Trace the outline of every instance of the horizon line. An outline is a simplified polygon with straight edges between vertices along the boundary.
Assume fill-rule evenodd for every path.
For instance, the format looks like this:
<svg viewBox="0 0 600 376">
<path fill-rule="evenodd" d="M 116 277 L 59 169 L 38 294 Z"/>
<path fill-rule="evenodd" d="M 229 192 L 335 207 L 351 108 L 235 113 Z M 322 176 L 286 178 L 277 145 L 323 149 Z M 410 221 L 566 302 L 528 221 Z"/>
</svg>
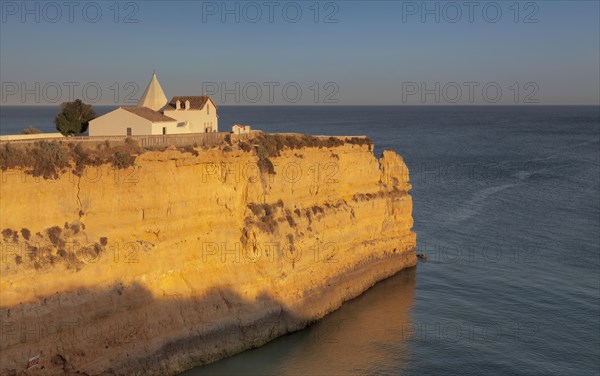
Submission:
<svg viewBox="0 0 600 376">
<path fill-rule="evenodd" d="M 571 104 L 555 103 L 520 104 L 491 104 L 488 103 L 484 104 L 224 104 L 218 105 L 219 108 L 224 107 L 361 107 L 421 107 L 533 107 L 556 106 L 600 106 L 600 103 L 575 103 Z M 55 107 L 67 102 L 61 102 L 63 103 L 49 104 L 0 104 L 0 107 Z M 131 106 L 131 104 L 105 104 L 90 104 L 93 106 L 99 106 L 106 107 L 110 106 L 114 107 Z"/>
</svg>

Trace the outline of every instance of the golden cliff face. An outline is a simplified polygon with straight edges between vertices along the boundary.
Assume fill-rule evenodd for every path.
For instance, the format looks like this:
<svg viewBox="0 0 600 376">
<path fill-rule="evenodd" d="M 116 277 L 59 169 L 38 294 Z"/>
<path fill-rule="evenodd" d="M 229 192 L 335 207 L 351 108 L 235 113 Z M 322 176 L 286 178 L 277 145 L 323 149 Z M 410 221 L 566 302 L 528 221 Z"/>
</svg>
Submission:
<svg viewBox="0 0 600 376">
<path fill-rule="evenodd" d="M 1 198 L 2 259 L 0 281 L 0 310 L 2 329 L 0 364 L 2 374 L 24 374 L 29 358 L 41 355 L 34 374 L 47 374 L 83 372 L 89 374 L 171 374 L 257 346 L 290 331 L 297 330 L 331 312 L 378 281 L 416 263 L 408 168 L 397 154 L 387 150 L 378 162 L 367 145 L 345 144 L 341 146 L 284 150 L 272 160 L 276 174 L 260 173 L 255 153 L 240 150 L 202 149 L 197 156 L 177 151 L 147 152 L 138 156 L 134 168 L 116 171 L 107 165 L 87 168 L 81 177 L 66 172 L 57 180 L 36 179 L 13 169 L 2 173 Z"/>
</svg>

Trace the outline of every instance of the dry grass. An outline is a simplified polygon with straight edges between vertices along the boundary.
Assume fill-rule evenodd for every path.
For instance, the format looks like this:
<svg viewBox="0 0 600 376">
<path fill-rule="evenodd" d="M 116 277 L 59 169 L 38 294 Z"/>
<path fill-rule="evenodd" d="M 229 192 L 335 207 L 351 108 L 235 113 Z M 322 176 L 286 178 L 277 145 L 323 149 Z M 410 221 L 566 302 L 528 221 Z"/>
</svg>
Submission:
<svg viewBox="0 0 600 376">
<path fill-rule="evenodd" d="M 361 137 L 355 137 L 344 139 L 335 137 L 321 138 L 306 134 L 302 135 L 292 135 L 270 134 L 261 133 L 250 141 L 252 144 L 242 141 L 238 142 L 238 147 L 244 151 L 249 152 L 254 148 L 259 159 L 258 165 L 262 173 L 275 174 L 274 167 L 271 158 L 280 156 L 281 151 L 285 149 L 291 149 L 289 150 L 308 148 L 332 148 L 341 146 L 345 144 L 362 145 L 369 145 L 370 150 L 372 150 L 372 142 L 369 138 Z M 340 158 L 337 155 L 332 153 L 332 157 Z"/>
<path fill-rule="evenodd" d="M 0 165 L 3 171 L 10 169 L 24 169 L 26 173 L 36 177 L 42 177 L 46 179 L 57 179 L 60 173 L 65 173 L 70 167 L 74 174 L 80 176 L 86 166 L 97 166 L 108 163 L 119 169 L 128 168 L 134 164 L 136 156 L 143 151 L 133 139 L 126 139 L 125 142 L 115 143 L 106 142 L 95 145 L 82 143 L 60 143 L 56 141 L 40 141 L 33 143 L 16 144 L 6 143 L 0 149 Z"/>
<path fill-rule="evenodd" d="M 5 143 L 0 148 L 0 166 L 3 171 L 10 169 L 22 169 L 27 173 L 36 177 L 40 176 L 46 179 L 57 179 L 60 174 L 71 168 L 74 174 L 81 176 L 86 166 L 98 166 L 107 163 L 118 169 L 126 169 L 134 164 L 137 156 L 146 151 L 165 151 L 168 146 L 154 146 L 142 148 L 133 138 L 126 138 L 124 142 L 112 142 L 106 141 L 101 143 L 83 142 L 76 143 L 52 141 L 40 141 L 33 143 Z M 255 152 L 259 159 L 258 164 L 261 172 L 267 174 L 275 174 L 275 169 L 271 159 L 280 156 L 281 151 L 285 149 L 300 149 L 312 147 L 325 148 L 331 148 L 341 146 L 345 144 L 366 145 L 372 146 L 371 140 L 363 137 L 341 138 L 331 137 L 325 138 L 308 135 L 288 135 L 259 133 L 257 136 L 247 141 L 239 141 L 237 147 L 246 152 Z M 176 148 L 181 152 L 198 156 L 197 144 Z M 223 142 L 223 150 L 227 152 L 232 151 L 232 139 L 230 135 Z M 331 157 L 338 157 L 333 152 Z"/>
</svg>

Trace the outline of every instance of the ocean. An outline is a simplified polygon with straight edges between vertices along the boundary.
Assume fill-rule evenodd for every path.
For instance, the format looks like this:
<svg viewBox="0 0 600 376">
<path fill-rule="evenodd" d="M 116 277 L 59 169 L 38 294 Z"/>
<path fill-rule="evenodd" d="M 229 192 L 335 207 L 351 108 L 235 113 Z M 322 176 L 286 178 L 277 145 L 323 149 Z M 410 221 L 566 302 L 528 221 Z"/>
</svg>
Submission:
<svg viewBox="0 0 600 376">
<path fill-rule="evenodd" d="M 405 158 L 411 172 L 414 226 L 418 241 L 418 251 L 426 254 L 429 259 L 382 282 L 307 329 L 281 337 L 264 346 L 184 373 L 188 375 L 390 375 L 470 375 L 493 374 L 520 375 L 599 375 L 600 364 L 600 106 L 377 107 L 373 106 L 315 107 L 264 107 L 222 106 L 219 111 L 221 130 L 236 122 L 269 132 L 297 132 L 328 135 L 367 135 L 373 139 L 377 157 L 385 149 L 394 149 Z M 1 107 L 0 134 L 14 133 L 29 125 L 51 132 L 57 107 Z M 108 112 L 109 107 L 96 108 L 99 113 Z"/>
</svg>

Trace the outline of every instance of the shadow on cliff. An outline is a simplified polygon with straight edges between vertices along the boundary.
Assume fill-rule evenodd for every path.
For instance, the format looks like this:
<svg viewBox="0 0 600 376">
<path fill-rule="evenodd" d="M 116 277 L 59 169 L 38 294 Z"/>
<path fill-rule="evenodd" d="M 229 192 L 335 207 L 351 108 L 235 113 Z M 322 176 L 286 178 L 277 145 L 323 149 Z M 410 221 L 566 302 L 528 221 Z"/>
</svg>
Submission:
<svg viewBox="0 0 600 376">
<path fill-rule="evenodd" d="M 82 374 L 86 375 L 171 374 L 258 347 L 281 335 L 301 329 L 315 322 L 315 314 L 304 314 L 301 308 L 286 307 L 267 294 L 261 294 L 256 299 L 248 300 L 230 288 L 213 288 L 198 296 L 180 296 L 176 295 L 157 297 L 141 284 L 125 285 L 119 283 L 104 289 L 83 289 L 40 298 L 35 302 L 0 309 L 2 333 L 0 362 L 2 375 Z M 282 337 L 267 348 L 246 353 L 227 361 L 189 371 L 185 375 L 247 373 L 255 369 L 258 374 L 304 373 L 317 370 L 327 373 L 369 373 L 369 367 L 383 355 L 381 346 L 391 346 L 400 363 L 408 362 L 408 357 L 402 325 L 408 321 L 414 295 L 415 267 L 377 284 L 370 292 L 344 304 L 340 310 L 311 326 L 309 330 Z M 312 309 L 320 315 L 332 309 L 330 301 L 332 290 L 311 298 Z M 28 360 L 38 355 L 39 364 L 27 372 Z M 248 368 L 248 363 L 261 363 Z"/>
<path fill-rule="evenodd" d="M 217 362 L 184 372 L 181 376 L 260 375 L 296 375 L 319 374 L 361 375 L 368 374 L 399 374 L 410 366 L 410 357 L 407 342 L 414 334 L 411 312 L 413 304 L 416 279 L 416 267 L 400 271 L 395 275 L 378 283 L 359 296 L 344 303 L 341 308 L 303 330 L 280 337 L 259 348 L 244 352 Z"/>
</svg>

